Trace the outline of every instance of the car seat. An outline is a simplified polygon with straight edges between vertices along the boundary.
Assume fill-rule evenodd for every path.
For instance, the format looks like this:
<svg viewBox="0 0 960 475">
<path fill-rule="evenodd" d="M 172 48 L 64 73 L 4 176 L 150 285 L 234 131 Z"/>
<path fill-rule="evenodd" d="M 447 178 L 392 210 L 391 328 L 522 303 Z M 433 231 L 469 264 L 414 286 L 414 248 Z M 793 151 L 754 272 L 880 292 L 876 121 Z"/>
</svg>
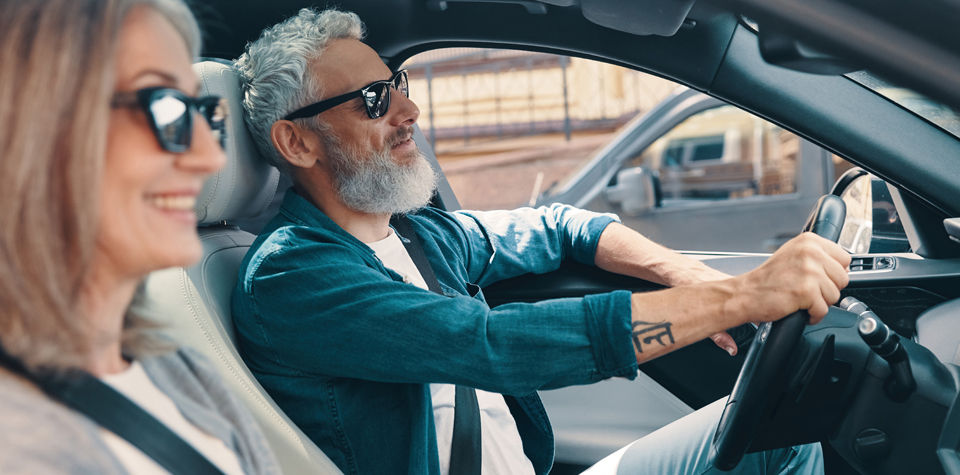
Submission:
<svg viewBox="0 0 960 475">
<path fill-rule="evenodd" d="M 229 159 L 223 169 L 206 181 L 197 204 L 199 231 L 204 254 L 199 263 L 189 269 L 177 268 L 153 272 L 144 282 L 132 310 L 162 323 L 164 333 L 179 344 L 197 349 L 213 363 L 229 386 L 254 414 L 275 454 L 284 473 L 341 473 L 330 460 L 280 409 L 253 376 L 237 352 L 230 308 L 230 297 L 237 278 L 239 264 L 256 236 L 239 229 L 234 223 L 262 215 L 277 193 L 279 172 L 260 158 L 243 121 L 239 77 L 229 63 L 206 61 L 193 65 L 201 81 L 201 95 L 213 94 L 227 98 L 229 111 L 226 150 Z"/>
</svg>

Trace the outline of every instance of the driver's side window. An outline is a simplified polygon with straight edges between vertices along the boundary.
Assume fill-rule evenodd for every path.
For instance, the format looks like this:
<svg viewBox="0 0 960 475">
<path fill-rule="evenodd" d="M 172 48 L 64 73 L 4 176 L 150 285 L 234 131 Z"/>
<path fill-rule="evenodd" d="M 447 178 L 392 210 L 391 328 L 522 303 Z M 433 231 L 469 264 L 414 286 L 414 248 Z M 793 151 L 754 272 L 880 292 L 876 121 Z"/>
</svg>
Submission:
<svg viewBox="0 0 960 475">
<path fill-rule="evenodd" d="M 618 214 L 624 224 L 673 249 L 702 251 L 770 252 L 799 231 L 816 200 L 831 189 L 837 167 L 835 157 L 784 129 L 716 99 L 652 75 L 598 61 L 527 51 L 457 48 L 425 52 L 411 58 L 404 65 L 410 72 L 411 96 L 421 109 L 420 127 L 431 142 L 447 178 L 463 209 L 500 209 L 560 202 L 591 210 Z"/>
</svg>

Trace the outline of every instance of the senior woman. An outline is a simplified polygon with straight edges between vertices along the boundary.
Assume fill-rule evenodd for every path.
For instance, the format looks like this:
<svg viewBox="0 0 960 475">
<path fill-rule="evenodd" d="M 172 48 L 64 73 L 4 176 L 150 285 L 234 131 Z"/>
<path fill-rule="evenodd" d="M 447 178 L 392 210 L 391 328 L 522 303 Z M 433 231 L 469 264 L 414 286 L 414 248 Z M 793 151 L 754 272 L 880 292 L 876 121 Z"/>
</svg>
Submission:
<svg viewBox="0 0 960 475">
<path fill-rule="evenodd" d="M 195 98 L 199 84 L 190 67 L 200 38 L 194 18 L 180 0 L 0 0 L 0 337 L 0 473 L 161 473 L 182 471 L 181 459 L 200 460 L 195 472 L 276 473 L 276 464 L 252 417 L 234 399 L 203 360 L 190 351 L 171 348 L 150 339 L 146 324 L 127 312 L 141 278 L 153 270 L 193 264 L 201 255 L 193 206 L 204 178 L 222 166 L 225 159 L 219 138 L 224 113 L 217 98 Z M 174 456 L 158 456 L 137 430 L 118 431 L 74 402 L 79 398 L 129 427 L 131 420 L 142 421 L 143 432 L 167 434 L 160 445 Z M 170 436 L 192 453 L 171 449 Z"/>
</svg>

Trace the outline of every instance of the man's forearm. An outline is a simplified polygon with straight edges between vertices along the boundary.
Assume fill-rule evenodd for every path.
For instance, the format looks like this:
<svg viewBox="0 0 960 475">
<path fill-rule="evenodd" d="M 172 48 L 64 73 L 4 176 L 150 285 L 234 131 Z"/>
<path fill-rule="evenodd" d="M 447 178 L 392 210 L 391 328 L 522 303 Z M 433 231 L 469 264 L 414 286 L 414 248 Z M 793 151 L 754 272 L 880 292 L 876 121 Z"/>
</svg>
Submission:
<svg viewBox="0 0 960 475">
<path fill-rule="evenodd" d="M 645 293 L 634 293 L 631 299 L 632 326 L 631 333 L 638 362 L 642 363 L 698 341 L 739 323 L 737 312 L 734 307 L 738 295 L 737 280 L 727 279 Z"/>
<path fill-rule="evenodd" d="M 612 272 L 635 277 L 669 286 L 675 286 L 722 279 L 729 276 L 706 265 L 700 261 L 684 256 L 654 242 L 619 223 L 612 223 L 604 229 L 598 242 L 595 258 L 595 264 L 602 269 Z"/>
<path fill-rule="evenodd" d="M 760 266 L 742 275 L 726 279 L 676 287 L 659 291 L 633 294 L 631 298 L 631 334 L 637 358 L 641 363 L 697 341 L 721 330 L 751 321 L 774 321 L 799 310 L 807 310 L 812 323 L 816 323 L 828 313 L 830 305 L 839 300 L 840 290 L 850 282 L 846 270 L 851 257 L 837 245 L 811 233 L 806 233 L 791 240 Z"/>
</svg>

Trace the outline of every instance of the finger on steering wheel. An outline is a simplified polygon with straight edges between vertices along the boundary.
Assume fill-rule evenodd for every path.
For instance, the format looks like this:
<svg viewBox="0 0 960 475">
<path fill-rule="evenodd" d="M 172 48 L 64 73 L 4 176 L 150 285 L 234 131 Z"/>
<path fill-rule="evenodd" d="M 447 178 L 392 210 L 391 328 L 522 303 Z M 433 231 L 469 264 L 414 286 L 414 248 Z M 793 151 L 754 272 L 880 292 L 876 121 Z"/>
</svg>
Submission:
<svg viewBox="0 0 960 475">
<path fill-rule="evenodd" d="M 710 338 L 716 345 L 732 356 L 736 355 L 738 349 L 735 340 L 726 332 L 719 332 L 712 335 Z"/>
<path fill-rule="evenodd" d="M 818 317 L 814 317 L 814 312 L 811 308 L 811 323 L 818 323 L 829 310 L 829 306 L 839 301 L 840 295 L 840 290 L 834 282 L 827 277 L 823 277 L 820 282 L 821 300 L 820 304 L 823 304 L 823 315 Z"/>
<path fill-rule="evenodd" d="M 842 289 L 848 285 L 849 281 L 849 275 L 845 266 L 838 262 L 833 260 L 827 260 L 823 265 L 824 270 L 831 280 L 835 283 L 837 287 Z"/>
<path fill-rule="evenodd" d="M 853 257 L 846 251 L 834 242 L 818 236 L 818 237 L 830 244 L 822 247 L 829 256 L 843 267 L 848 267 Z"/>
</svg>

